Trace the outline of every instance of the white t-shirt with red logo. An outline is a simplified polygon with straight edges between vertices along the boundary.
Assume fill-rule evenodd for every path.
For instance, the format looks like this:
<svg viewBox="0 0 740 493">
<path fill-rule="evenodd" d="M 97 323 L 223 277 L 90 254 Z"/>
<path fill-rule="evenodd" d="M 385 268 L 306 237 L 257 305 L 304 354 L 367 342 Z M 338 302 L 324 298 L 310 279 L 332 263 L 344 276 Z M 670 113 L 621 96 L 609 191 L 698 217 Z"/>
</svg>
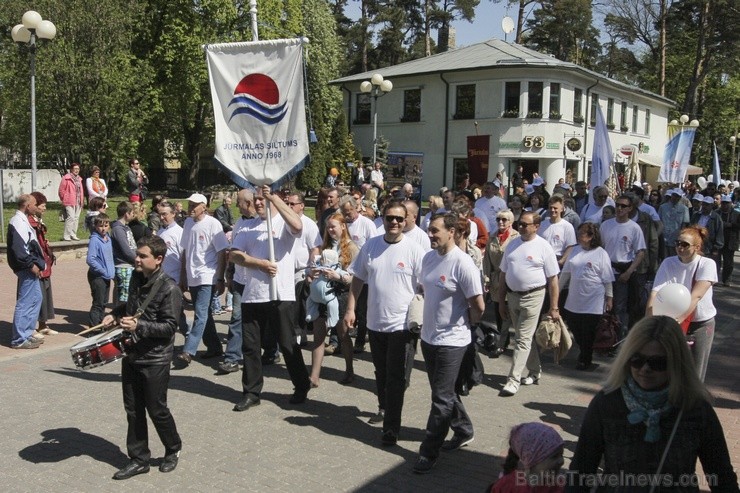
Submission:
<svg viewBox="0 0 740 493">
<path fill-rule="evenodd" d="M 556 223 L 552 223 L 549 217 L 543 220 L 538 229 L 538 235 L 542 237 L 549 242 L 558 257 L 562 256 L 566 248 L 577 244 L 575 231 L 571 223 L 562 219 Z"/>
<path fill-rule="evenodd" d="M 547 241 L 538 235 L 528 241 L 524 241 L 520 236 L 510 241 L 506 248 L 500 265 L 501 271 L 505 273 L 506 284 L 512 291 L 524 292 L 545 285 L 548 278 L 559 274 L 559 266 L 554 251 Z"/>
<path fill-rule="evenodd" d="M 408 309 L 420 280 L 424 252 L 420 246 L 404 236 L 398 243 L 387 243 L 382 235 L 372 238 L 365 243 L 348 270 L 357 278 L 368 284 L 367 328 L 379 332 L 392 332 L 404 330 Z"/>
<path fill-rule="evenodd" d="M 602 243 L 610 258 L 611 262 L 620 263 L 632 262 L 637 254 L 641 250 L 645 250 L 646 246 L 643 233 L 639 225 L 633 221 L 629 220 L 623 223 L 617 222 L 616 217 L 603 222 L 600 228 L 602 239 Z"/>
<path fill-rule="evenodd" d="M 578 244 L 573 250 L 563 267 L 562 273 L 570 273 L 569 290 L 565 308 L 571 312 L 585 314 L 603 314 L 605 301 L 605 283 L 610 283 L 614 281 L 614 275 L 609 257 L 604 248 L 598 247 L 586 251 Z"/>
<path fill-rule="evenodd" d="M 350 237 L 359 249 L 371 238 L 378 235 L 378 232 L 376 227 L 372 220 L 360 214 L 352 223 L 346 223 Z"/>
<path fill-rule="evenodd" d="M 424 289 L 424 309 L 421 339 L 431 345 L 463 347 L 471 343 L 471 332 L 469 324 L 468 298 L 482 294 L 482 288 L 480 272 L 469 255 L 456 247 L 445 255 L 441 255 L 435 250 L 429 251 L 423 258 L 421 283 Z"/>
<path fill-rule="evenodd" d="M 181 271 L 181 256 L 182 250 L 181 241 L 183 228 L 173 221 L 169 226 L 160 228 L 156 234 L 165 242 L 167 249 L 165 257 L 162 263 L 162 270 L 176 282 L 179 284 Z"/>
</svg>

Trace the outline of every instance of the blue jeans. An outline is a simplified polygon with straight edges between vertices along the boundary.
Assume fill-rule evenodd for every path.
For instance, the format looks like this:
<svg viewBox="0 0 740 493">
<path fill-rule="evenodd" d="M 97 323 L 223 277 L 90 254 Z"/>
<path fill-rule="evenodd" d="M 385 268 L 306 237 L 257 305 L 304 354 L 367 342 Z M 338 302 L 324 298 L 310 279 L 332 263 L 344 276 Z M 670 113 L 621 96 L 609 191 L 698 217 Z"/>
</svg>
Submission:
<svg viewBox="0 0 740 493">
<path fill-rule="evenodd" d="M 11 346 L 13 346 L 21 344 L 31 337 L 38 321 L 42 300 L 42 293 L 39 279 L 29 269 L 16 272 L 17 278 L 17 296 L 13 319 Z"/>
<path fill-rule="evenodd" d="M 222 350 L 221 343 L 216 330 L 211 310 L 211 301 L 214 285 L 202 285 L 200 286 L 190 286 L 189 289 L 194 307 L 194 319 L 192 327 L 187 336 L 183 350 L 190 355 L 194 356 L 202 339 L 207 349 L 213 352 L 219 352 Z"/>
<path fill-rule="evenodd" d="M 422 340 L 421 346 L 426 366 L 432 394 L 432 404 L 426 427 L 426 435 L 420 447 L 420 455 L 429 458 L 436 458 L 450 428 L 456 436 L 467 438 L 474 435 L 472 423 L 459 396 L 455 390 L 455 384 L 468 346 L 459 347 L 430 345 Z"/>
<path fill-rule="evenodd" d="M 233 303 L 232 305 L 233 309 L 229 324 L 229 329 L 224 361 L 230 363 L 236 363 L 243 358 L 242 349 L 242 306 L 241 299 L 244 285 L 232 280 Z"/>
</svg>

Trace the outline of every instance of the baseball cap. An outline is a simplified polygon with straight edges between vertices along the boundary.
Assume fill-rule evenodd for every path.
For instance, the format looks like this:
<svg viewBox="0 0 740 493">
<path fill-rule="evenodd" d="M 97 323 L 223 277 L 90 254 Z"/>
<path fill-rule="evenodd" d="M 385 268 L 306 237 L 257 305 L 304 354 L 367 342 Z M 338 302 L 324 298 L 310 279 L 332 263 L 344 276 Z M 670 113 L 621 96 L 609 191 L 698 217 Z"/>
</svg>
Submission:
<svg viewBox="0 0 740 493">
<path fill-rule="evenodd" d="M 567 183 L 564 183 L 559 185 L 560 188 L 566 190 L 571 190 L 571 186 Z"/>
<path fill-rule="evenodd" d="M 207 198 L 202 194 L 198 193 L 194 193 L 187 199 L 189 202 L 206 204 L 207 206 Z"/>
<path fill-rule="evenodd" d="M 535 177 L 532 183 L 533 186 L 540 186 L 544 184 L 544 180 L 540 177 Z"/>
<path fill-rule="evenodd" d="M 529 184 L 525 186 L 525 193 L 528 195 L 532 195 L 534 192 L 534 186 Z"/>
<path fill-rule="evenodd" d="M 691 200 L 694 201 L 698 201 L 700 202 L 704 200 L 704 196 L 698 193 L 694 195 Z"/>
<path fill-rule="evenodd" d="M 713 197 L 709 196 L 703 198 L 702 202 L 706 204 L 713 204 L 714 202 L 714 201 Z"/>
<path fill-rule="evenodd" d="M 680 197 L 684 196 L 684 192 L 679 188 L 675 188 L 673 189 L 672 189 L 668 192 L 672 195 L 676 195 Z"/>
<path fill-rule="evenodd" d="M 726 195 L 722 195 L 721 202 L 727 202 L 732 203 L 732 199 L 730 195 L 724 194 Z"/>
</svg>

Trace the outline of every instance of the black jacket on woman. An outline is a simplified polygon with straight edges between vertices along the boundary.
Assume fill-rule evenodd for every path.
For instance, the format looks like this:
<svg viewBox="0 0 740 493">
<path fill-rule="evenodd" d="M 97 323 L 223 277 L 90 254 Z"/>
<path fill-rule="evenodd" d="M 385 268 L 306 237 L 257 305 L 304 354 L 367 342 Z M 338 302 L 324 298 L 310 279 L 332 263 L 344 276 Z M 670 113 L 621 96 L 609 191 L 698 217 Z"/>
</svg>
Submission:
<svg viewBox="0 0 740 493">
<path fill-rule="evenodd" d="M 589 405 L 582 426 L 574 457 L 571 463 L 571 483 L 565 491 L 590 491 L 589 484 L 580 484 L 578 474 L 595 475 L 603 457 L 603 472 L 616 478 L 619 484 L 599 486 L 597 491 L 649 491 L 649 486 L 627 486 L 630 478 L 655 474 L 679 412 L 675 409 L 666 412 L 660 421 L 661 438 L 655 443 L 645 442 L 646 427 L 644 423 L 630 424 L 627 417 L 630 412 L 625 403 L 622 392 L 618 390 L 607 394 L 599 392 Z M 715 411 L 709 403 L 702 400 L 691 410 L 684 412 L 661 472 L 661 482 L 655 491 L 700 491 L 696 479 L 689 476 L 695 473 L 696 459 L 700 459 L 705 475 L 715 475 L 716 485 L 708 484 L 712 492 L 738 492 L 737 477 L 733 470 L 722 428 Z M 692 480 L 690 484 L 672 484 Z M 670 475 L 671 486 L 666 485 Z"/>
</svg>

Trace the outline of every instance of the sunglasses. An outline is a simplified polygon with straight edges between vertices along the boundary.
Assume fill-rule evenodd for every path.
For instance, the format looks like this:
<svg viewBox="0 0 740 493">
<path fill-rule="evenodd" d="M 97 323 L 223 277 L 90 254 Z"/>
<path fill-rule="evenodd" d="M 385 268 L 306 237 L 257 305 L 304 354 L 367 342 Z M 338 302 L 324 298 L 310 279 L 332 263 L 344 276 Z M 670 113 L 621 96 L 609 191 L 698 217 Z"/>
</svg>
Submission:
<svg viewBox="0 0 740 493">
<path fill-rule="evenodd" d="M 535 224 L 536 223 L 531 223 L 519 222 L 519 227 L 525 227 L 530 226 Z"/>
<path fill-rule="evenodd" d="M 384 216 L 385 221 L 390 223 L 392 222 L 401 223 L 405 222 L 405 217 L 401 216 L 389 215 Z"/>
<path fill-rule="evenodd" d="M 634 369 L 637 370 L 641 369 L 646 363 L 651 370 L 658 372 L 666 371 L 667 367 L 667 358 L 663 356 L 654 356 L 646 357 L 638 353 L 632 356 L 629 361 L 630 366 Z"/>
<path fill-rule="evenodd" d="M 496 218 L 496 222 L 508 222 L 508 219 L 506 218 Z"/>
<path fill-rule="evenodd" d="M 688 248 L 692 246 L 693 245 L 689 243 L 684 241 L 679 241 L 677 240 L 675 244 L 676 247 L 684 248 Z"/>
<path fill-rule="evenodd" d="M 627 204 L 616 203 L 615 207 L 620 209 L 624 208 L 628 208 L 631 207 Z"/>
</svg>

